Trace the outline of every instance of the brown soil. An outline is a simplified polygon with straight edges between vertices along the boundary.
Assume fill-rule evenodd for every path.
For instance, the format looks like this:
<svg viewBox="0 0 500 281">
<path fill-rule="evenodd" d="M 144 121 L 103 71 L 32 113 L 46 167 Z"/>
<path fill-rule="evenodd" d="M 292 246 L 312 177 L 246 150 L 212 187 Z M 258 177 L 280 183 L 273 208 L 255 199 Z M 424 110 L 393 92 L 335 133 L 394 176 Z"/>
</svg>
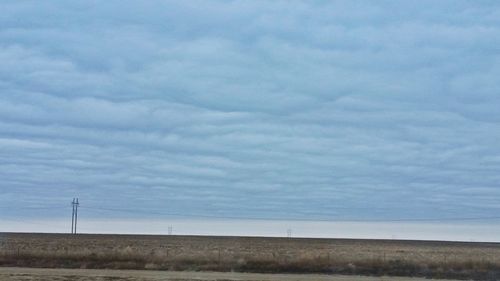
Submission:
<svg viewBox="0 0 500 281">
<path fill-rule="evenodd" d="M 326 275 L 306 274 L 308 275 L 296 274 L 266 274 L 242 273 L 194 272 L 173 272 L 124 270 L 106 270 L 74 269 L 43 269 L 21 268 L 0 268 L 0 280 L 11 281 L 76 281 L 122 281 L 201 281 L 227 281 L 231 280 L 246 281 L 424 281 L 429 279 L 397 277 L 375 277 L 353 276 Z"/>
</svg>

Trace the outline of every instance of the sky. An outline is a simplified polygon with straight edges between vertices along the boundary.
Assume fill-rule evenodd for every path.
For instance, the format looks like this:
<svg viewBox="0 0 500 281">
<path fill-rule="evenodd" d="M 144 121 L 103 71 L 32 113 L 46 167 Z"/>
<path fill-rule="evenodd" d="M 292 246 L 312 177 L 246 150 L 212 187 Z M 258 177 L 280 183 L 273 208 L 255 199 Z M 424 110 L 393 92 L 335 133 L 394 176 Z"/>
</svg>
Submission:
<svg viewBox="0 0 500 281">
<path fill-rule="evenodd" d="M 159 219 L 171 216 L 190 218 L 247 218 L 272 220 L 353 221 L 397 221 L 483 218 L 485 223 L 500 224 L 500 64 L 500 3 L 496 1 L 152 1 L 33 1 L 3 0 L 0 6 L 0 219 L 20 222 L 30 219 L 53 220 L 70 217 L 72 198 L 79 197 L 82 217 L 98 219 Z"/>
</svg>

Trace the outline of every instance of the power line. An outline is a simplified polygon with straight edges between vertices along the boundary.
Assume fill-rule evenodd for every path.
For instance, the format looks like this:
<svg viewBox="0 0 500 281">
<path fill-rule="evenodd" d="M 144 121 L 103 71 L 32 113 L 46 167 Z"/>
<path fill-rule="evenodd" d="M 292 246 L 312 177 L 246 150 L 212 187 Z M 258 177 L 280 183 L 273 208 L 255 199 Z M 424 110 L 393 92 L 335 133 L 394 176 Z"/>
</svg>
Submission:
<svg viewBox="0 0 500 281">
<path fill-rule="evenodd" d="M 370 219 L 338 217 L 323 218 L 285 217 L 268 217 L 246 216 L 211 215 L 203 214 L 190 214 L 175 212 L 169 212 L 141 209 L 109 208 L 94 206 L 80 206 L 79 199 L 74 197 L 71 204 L 72 206 L 72 213 L 71 234 L 77 234 L 78 216 L 78 211 L 79 207 L 94 211 L 99 211 L 119 213 L 139 214 L 146 215 L 155 215 L 179 217 L 194 218 L 209 218 L 216 219 L 239 220 L 275 221 L 305 221 L 328 222 L 435 222 L 458 221 L 483 221 L 500 220 L 500 216 L 494 216 L 446 217 L 441 217 L 401 218 Z M 60 209 L 63 207 L 51 206 L 45 207 L 28 207 L 26 208 L 36 210 L 51 209 Z M 327 216 L 327 214 L 322 214 L 323 217 Z"/>
<path fill-rule="evenodd" d="M 384 219 L 367 219 L 345 218 L 314 219 L 302 218 L 295 218 L 283 217 L 279 218 L 275 217 L 261 217 L 239 216 L 208 215 L 167 212 L 163 212 L 147 210 L 131 209 L 104 208 L 100 207 L 81 206 L 84 208 L 92 210 L 96 210 L 112 212 L 127 213 L 137 214 L 158 215 L 172 216 L 196 218 L 234 219 L 235 220 L 251 220 L 274 221 L 278 220 L 297 221 L 313 221 L 336 222 L 430 222 L 453 221 L 470 221 L 493 220 L 500 220 L 500 216 L 478 217 L 452 217 L 430 218 L 406 218 Z"/>
</svg>

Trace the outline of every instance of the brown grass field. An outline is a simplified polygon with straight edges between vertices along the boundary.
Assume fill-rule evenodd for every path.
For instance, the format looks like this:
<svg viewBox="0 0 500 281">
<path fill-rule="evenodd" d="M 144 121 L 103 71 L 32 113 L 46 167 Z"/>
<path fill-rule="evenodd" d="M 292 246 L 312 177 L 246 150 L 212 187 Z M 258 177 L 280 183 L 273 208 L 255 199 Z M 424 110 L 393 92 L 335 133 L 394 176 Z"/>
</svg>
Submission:
<svg viewBox="0 0 500 281">
<path fill-rule="evenodd" d="M 321 239 L 237 237 L 179 236 L 128 235 L 54 234 L 26 234 L 4 233 L 0 235 L 0 266 L 7 267 L 66 268 L 166 270 L 171 271 L 207 271 L 273 273 L 308 273 L 383 276 L 407 276 L 433 278 L 500 280 L 500 243 L 379 240 Z"/>
</svg>

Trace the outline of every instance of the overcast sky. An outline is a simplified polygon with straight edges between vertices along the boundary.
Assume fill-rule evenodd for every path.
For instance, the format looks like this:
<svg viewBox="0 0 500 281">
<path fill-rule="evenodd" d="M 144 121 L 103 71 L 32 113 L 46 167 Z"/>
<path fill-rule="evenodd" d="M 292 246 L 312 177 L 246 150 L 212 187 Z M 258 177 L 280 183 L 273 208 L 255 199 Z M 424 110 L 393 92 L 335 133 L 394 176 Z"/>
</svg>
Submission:
<svg viewBox="0 0 500 281">
<path fill-rule="evenodd" d="M 83 214 L 96 217 L 135 216 L 158 217 L 168 214 L 316 220 L 487 217 L 500 215 L 500 3 L 496 1 L 118 1 L 36 1 L 2 0 L 0 10 L 0 217 L 20 220 L 27 217 L 67 217 L 70 199 L 80 197 Z M 136 213 L 119 212 L 115 209 L 134 209 Z"/>
</svg>

